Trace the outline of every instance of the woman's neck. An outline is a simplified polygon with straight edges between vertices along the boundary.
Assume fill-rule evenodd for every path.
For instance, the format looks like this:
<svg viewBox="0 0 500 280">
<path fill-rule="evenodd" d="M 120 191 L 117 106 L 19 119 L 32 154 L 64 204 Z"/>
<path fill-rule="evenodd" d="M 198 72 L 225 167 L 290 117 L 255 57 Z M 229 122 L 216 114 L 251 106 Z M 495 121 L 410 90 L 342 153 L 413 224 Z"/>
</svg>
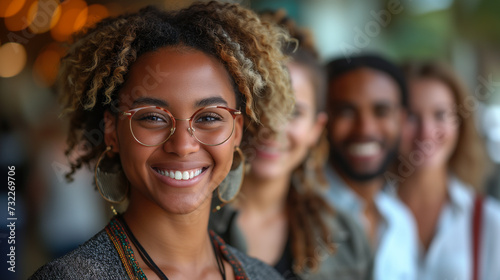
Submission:
<svg viewBox="0 0 500 280">
<path fill-rule="evenodd" d="M 259 259 L 270 265 L 275 265 L 282 255 L 288 238 L 288 224 L 286 208 L 286 202 L 290 185 L 289 176 L 271 180 L 267 179 L 256 178 L 248 175 L 245 179 L 245 183 L 242 188 L 243 195 L 236 206 L 240 211 L 238 218 L 237 223 L 245 238 L 247 246 L 247 254 L 251 256 Z"/>
<path fill-rule="evenodd" d="M 441 202 L 446 198 L 447 194 L 448 175 L 446 166 L 441 167 L 437 167 L 415 170 L 415 172 L 401 183 L 398 189 L 398 194 L 403 201 L 411 204 L 412 201 L 417 202 L 425 202 L 429 203 L 436 202 Z"/>
<path fill-rule="evenodd" d="M 155 204 L 140 196 L 135 196 L 123 216 L 131 231 L 153 260 L 160 268 L 169 267 L 177 267 L 180 271 L 184 267 L 191 267 L 206 264 L 207 257 L 211 260 L 214 256 L 207 229 L 208 225 L 208 219 L 210 208 L 210 199 L 208 199 L 194 212 L 187 214 L 172 214 L 166 212 Z"/>
<path fill-rule="evenodd" d="M 266 178 L 259 178 L 248 175 L 245 179 L 241 192 L 242 192 L 241 198 L 238 204 L 238 208 L 244 208 L 245 211 L 254 211 L 260 213 L 266 213 L 270 214 L 275 213 L 282 213 L 285 208 L 286 201 L 290 185 L 290 176 L 284 176 L 270 179 Z"/>
<path fill-rule="evenodd" d="M 426 252 L 430 247 L 439 221 L 440 214 L 448 199 L 447 190 L 447 181 L 448 179 L 446 167 L 438 168 L 418 169 L 399 186 L 398 190 L 398 194 L 401 199 L 409 208 L 413 214 L 416 222 L 420 243 Z"/>
</svg>

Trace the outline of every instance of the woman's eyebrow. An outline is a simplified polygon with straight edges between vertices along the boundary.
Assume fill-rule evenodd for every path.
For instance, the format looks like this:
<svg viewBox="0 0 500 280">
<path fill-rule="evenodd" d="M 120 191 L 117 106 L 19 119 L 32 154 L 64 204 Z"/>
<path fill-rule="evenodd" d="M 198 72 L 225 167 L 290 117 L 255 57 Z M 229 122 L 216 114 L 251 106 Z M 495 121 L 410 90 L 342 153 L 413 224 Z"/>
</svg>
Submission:
<svg viewBox="0 0 500 280">
<path fill-rule="evenodd" d="M 132 107 L 134 107 L 144 105 L 152 105 L 160 107 L 168 107 L 168 102 L 167 102 L 163 100 L 149 97 L 141 97 L 137 99 L 132 103 Z"/>
<path fill-rule="evenodd" d="M 141 97 L 133 101 L 132 106 L 133 107 L 141 106 L 146 105 L 151 105 L 160 107 L 167 108 L 169 107 L 169 103 L 161 99 L 159 99 L 148 97 Z M 200 100 L 195 103 L 195 107 L 204 107 L 214 105 L 221 105 L 228 106 L 228 104 L 226 100 L 221 97 L 217 96 L 216 97 L 212 97 L 206 98 Z"/>
<path fill-rule="evenodd" d="M 221 97 L 217 96 L 215 97 L 211 97 L 200 100 L 195 103 L 196 107 L 204 107 L 212 105 L 221 105 L 228 106 L 228 104 L 226 100 Z"/>
</svg>

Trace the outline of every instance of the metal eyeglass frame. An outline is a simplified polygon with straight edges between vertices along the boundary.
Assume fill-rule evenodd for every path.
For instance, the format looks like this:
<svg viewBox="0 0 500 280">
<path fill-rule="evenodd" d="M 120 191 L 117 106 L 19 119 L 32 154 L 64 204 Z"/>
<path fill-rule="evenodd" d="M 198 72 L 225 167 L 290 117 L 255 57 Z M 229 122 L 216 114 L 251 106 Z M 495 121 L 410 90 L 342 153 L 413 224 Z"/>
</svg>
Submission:
<svg viewBox="0 0 500 280">
<path fill-rule="evenodd" d="M 128 117 L 129 121 L 129 125 L 130 131 L 135 140 L 141 145 L 149 147 L 153 147 L 161 145 L 168 141 L 174 133 L 176 129 L 176 121 L 189 121 L 188 133 L 193 137 L 200 143 L 204 145 L 211 146 L 216 146 L 224 144 L 233 135 L 235 127 L 235 119 L 237 115 L 241 115 L 241 111 L 234 109 L 222 106 L 207 106 L 199 109 L 194 112 L 190 118 L 184 119 L 176 118 L 167 110 L 161 107 L 157 106 L 148 106 L 144 107 L 141 107 L 123 112 L 124 111 L 118 111 L 123 115 Z M 227 110 L 233 118 L 233 126 L 230 134 L 225 140 L 220 143 L 216 144 L 209 144 L 205 143 L 198 139 L 194 133 L 192 133 L 196 130 L 192 127 L 192 121 L 195 115 L 201 111 L 209 108 L 218 108 Z M 166 139 L 158 144 L 153 145 L 149 145 L 142 142 L 136 137 L 133 131 L 132 126 L 132 118 L 134 114 L 143 109 L 147 109 L 148 108 L 153 108 L 161 110 L 167 113 L 171 119 L 173 124 L 169 134 Z"/>
</svg>

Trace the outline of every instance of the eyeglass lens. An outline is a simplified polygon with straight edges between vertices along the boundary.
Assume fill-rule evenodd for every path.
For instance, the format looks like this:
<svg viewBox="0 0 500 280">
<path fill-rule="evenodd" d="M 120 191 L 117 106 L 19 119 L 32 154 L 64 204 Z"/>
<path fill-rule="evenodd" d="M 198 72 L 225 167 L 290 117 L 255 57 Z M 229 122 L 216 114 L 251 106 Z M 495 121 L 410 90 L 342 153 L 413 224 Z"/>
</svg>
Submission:
<svg viewBox="0 0 500 280">
<path fill-rule="evenodd" d="M 234 119 L 231 113 L 227 109 L 213 107 L 209 107 L 202 110 L 192 117 L 191 122 L 191 133 L 200 143 L 208 145 L 217 145 L 223 143 L 232 135 L 234 127 Z M 166 111 L 153 107 L 141 109 L 134 113 L 131 119 L 131 129 L 133 134 L 140 143 L 151 146 L 159 145 L 170 138 L 175 121 L 172 118 Z M 179 122 L 184 120 L 177 120 L 177 127 L 179 127 Z"/>
</svg>

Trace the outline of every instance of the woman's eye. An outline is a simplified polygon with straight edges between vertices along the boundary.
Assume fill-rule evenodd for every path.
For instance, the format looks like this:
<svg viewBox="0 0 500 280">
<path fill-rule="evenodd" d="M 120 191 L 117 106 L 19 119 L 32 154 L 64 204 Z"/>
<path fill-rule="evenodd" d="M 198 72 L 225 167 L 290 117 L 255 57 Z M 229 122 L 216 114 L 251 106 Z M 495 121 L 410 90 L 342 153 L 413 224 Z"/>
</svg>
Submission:
<svg viewBox="0 0 500 280">
<path fill-rule="evenodd" d="M 218 114 L 212 113 L 213 114 L 208 114 L 200 116 L 196 118 L 195 122 L 199 123 L 210 122 L 215 122 L 220 121 L 223 119 Z"/>
<path fill-rule="evenodd" d="M 389 116 L 390 112 L 391 112 L 391 108 L 388 106 L 377 106 L 375 109 L 375 115 L 380 118 L 386 117 Z"/>
<path fill-rule="evenodd" d="M 446 112 L 444 111 L 439 111 L 435 113 L 435 118 L 438 120 L 442 121 L 446 119 Z"/>
<path fill-rule="evenodd" d="M 163 116 L 153 115 L 144 115 L 146 116 L 142 116 L 139 120 L 143 121 L 158 122 L 165 122 L 166 120 Z"/>
<path fill-rule="evenodd" d="M 148 112 L 134 117 L 134 120 L 142 124 L 143 125 L 162 125 L 162 126 L 171 124 L 171 121 L 169 117 L 161 114 L 152 112 Z"/>
<path fill-rule="evenodd" d="M 303 112 L 300 110 L 296 108 L 296 109 L 293 110 L 292 114 L 292 118 L 294 118 L 294 119 L 299 117 L 302 116 Z"/>
</svg>

